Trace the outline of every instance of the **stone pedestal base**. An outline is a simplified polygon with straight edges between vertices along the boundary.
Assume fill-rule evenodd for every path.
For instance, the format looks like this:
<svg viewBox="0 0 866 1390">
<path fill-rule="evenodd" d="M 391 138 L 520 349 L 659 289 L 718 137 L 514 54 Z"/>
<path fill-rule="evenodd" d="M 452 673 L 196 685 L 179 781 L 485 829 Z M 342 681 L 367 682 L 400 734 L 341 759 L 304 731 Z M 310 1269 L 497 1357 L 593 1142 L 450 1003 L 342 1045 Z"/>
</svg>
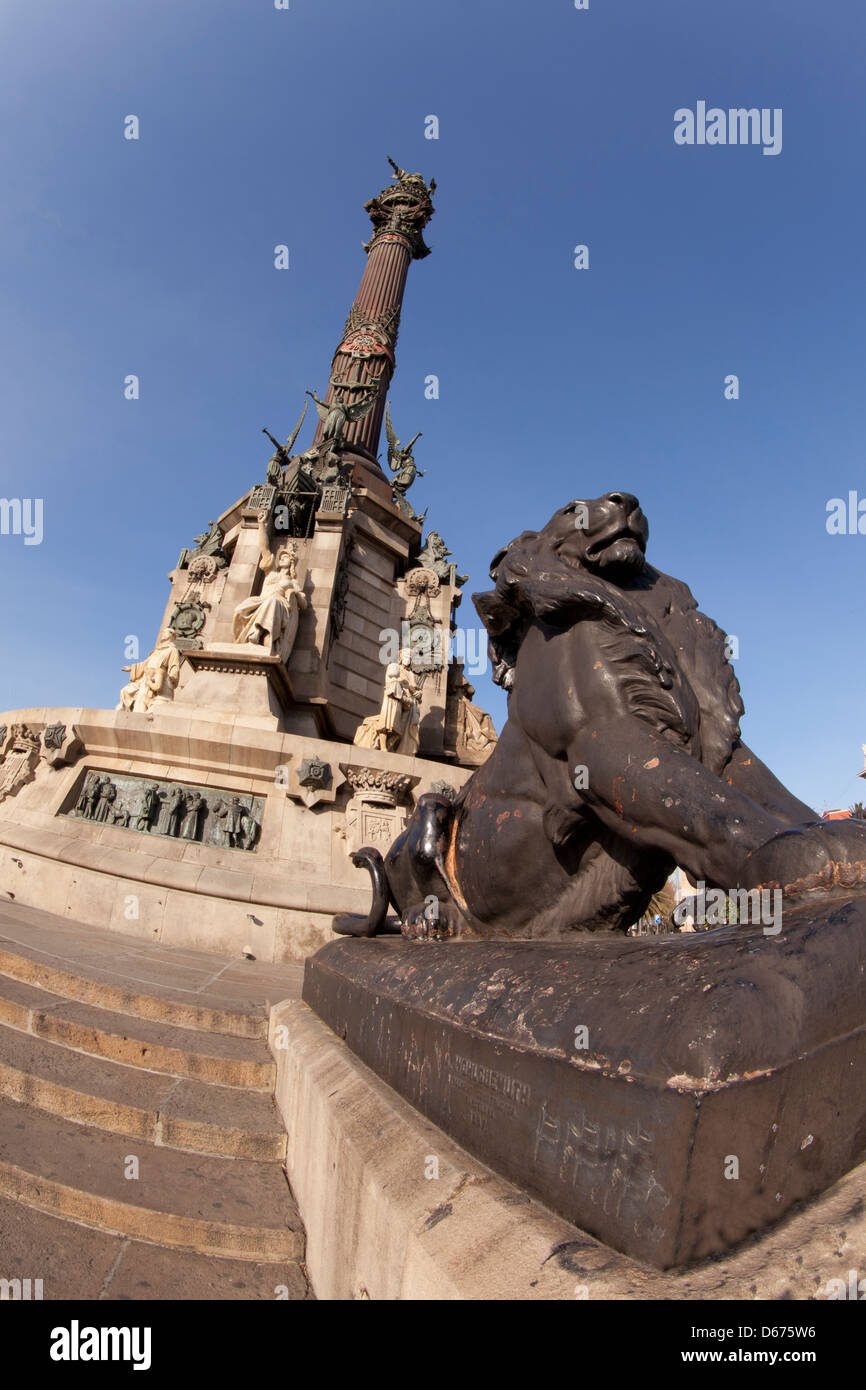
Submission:
<svg viewBox="0 0 866 1390">
<path fill-rule="evenodd" d="M 0 899 L 49 911 L 78 922 L 173 945 L 237 955 L 247 949 L 260 960 L 302 960 L 330 939 L 334 913 L 365 912 L 370 890 L 350 858 L 375 819 L 410 816 L 415 797 L 429 790 L 442 767 L 275 727 L 264 716 L 213 714 L 192 704 L 159 703 L 146 714 L 77 708 L 19 710 L 0 715 L 0 726 L 27 729 L 27 759 L 8 760 L 11 732 L 0 752 L 11 786 L 0 790 Z M 67 730 L 55 757 L 38 757 L 44 729 Z M 111 783 L 112 795 L 89 802 L 83 791 L 95 781 Z M 245 806 L 261 828 L 250 838 L 236 819 Z M 235 804 L 233 833 L 217 812 L 216 802 Z M 160 820 L 159 806 L 171 810 L 166 795 L 181 791 L 185 804 Z M 193 791 L 204 800 L 196 818 L 186 798 Z M 456 768 L 449 774 L 457 784 L 469 774 Z M 268 680 L 241 674 L 240 678 L 268 686 Z M 217 822 L 227 833 L 213 834 Z"/>
<path fill-rule="evenodd" d="M 459 1143 L 571 1222 L 631 1257 L 668 1269 L 726 1251 L 825 1189 L 866 1155 L 866 998 L 866 898 L 805 906 L 787 913 L 779 936 L 765 936 L 759 928 L 736 927 L 685 937 L 592 940 L 552 946 L 535 943 L 410 943 L 394 938 L 334 941 L 307 963 L 303 998 L 364 1062 Z"/>
<path fill-rule="evenodd" d="M 683 1269 L 662 1272 L 628 1259 L 558 1217 L 479 1163 L 375 1075 L 302 1003 L 292 998 L 271 1010 L 271 1045 L 277 1071 L 275 1095 L 287 1128 L 287 1172 L 307 1233 L 306 1264 L 318 1299 L 587 1301 L 630 1300 L 824 1300 L 850 1297 L 851 1271 L 866 1271 L 866 1162 L 839 1181 L 830 1190 L 736 1252 Z"/>
<path fill-rule="evenodd" d="M 328 732 L 326 708 L 323 704 L 296 706 L 291 679 L 284 663 L 279 657 L 266 655 L 262 648 L 251 644 L 212 643 L 206 650 L 185 652 L 185 664 L 191 674 L 186 672 L 172 704 L 180 713 L 189 716 L 192 707 L 200 709 L 207 718 L 212 719 L 222 714 L 266 718 L 268 727 L 316 737 L 326 737 Z"/>
</svg>

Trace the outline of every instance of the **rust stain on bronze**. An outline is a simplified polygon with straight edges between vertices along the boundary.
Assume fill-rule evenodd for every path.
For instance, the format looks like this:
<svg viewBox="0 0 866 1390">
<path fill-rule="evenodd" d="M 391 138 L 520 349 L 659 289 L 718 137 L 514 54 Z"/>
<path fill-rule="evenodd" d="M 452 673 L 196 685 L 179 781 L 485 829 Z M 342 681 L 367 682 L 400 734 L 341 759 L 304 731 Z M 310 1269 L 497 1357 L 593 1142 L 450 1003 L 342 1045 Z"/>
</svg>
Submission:
<svg viewBox="0 0 866 1390">
<path fill-rule="evenodd" d="M 469 911 L 458 880 L 456 865 L 456 844 L 459 816 L 455 816 L 451 823 L 449 839 L 444 865 L 447 875 L 449 888 L 461 911 L 468 915 Z"/>
</svg>

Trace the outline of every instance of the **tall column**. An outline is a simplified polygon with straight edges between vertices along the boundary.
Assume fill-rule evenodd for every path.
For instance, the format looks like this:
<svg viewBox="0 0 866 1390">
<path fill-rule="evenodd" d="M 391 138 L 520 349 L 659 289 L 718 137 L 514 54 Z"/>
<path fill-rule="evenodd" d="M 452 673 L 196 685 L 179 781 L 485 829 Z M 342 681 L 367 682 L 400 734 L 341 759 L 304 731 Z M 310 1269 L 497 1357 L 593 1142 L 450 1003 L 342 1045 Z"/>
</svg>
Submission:
<svg viewBox="0 0 866 1390">
<path fill-rule="evenodd" d="M 343 436 L 343 456 L 354 459 L 356 480 L 361 483 L 384 478 L 376 461 L 389 384 L 395 367 L 394 351 L 410 261 L 426 257 L 430 252 L 421 233 L 434 212 L 432 196 L 436 186 L 434 179 L 428 186 L 420 173 L 410 174 L 389 160 L 395 170 L 393 183 L 365 205 L 375 230 L 365 248 L 368 258 L 363 277 L 332 362 L 326 402 L 362 403 L 371 387 L 378 388 L 374 404 L 363 417 L 346 425 Z M 316 445 L 322 440 L 323 425 L 320 420 L 314 439 Z"/>
</svg>

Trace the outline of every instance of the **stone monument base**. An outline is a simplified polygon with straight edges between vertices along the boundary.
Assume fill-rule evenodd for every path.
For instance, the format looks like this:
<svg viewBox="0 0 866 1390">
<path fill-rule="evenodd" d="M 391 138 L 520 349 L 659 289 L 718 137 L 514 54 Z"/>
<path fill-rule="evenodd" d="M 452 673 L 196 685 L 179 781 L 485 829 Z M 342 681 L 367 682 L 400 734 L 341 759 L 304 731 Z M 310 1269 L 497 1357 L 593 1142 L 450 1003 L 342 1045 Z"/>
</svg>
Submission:
<svg viewBox="0 0 866 1390">
<path fill-rule="evenodd" d="M 206 649 L 186 651 L 184 678 L 173 701 L 168 704 L 165 712 L 176 712 L 180 718 L 233 719 L 240 715 L 263 718 L 262 726 L 326 739 L 331 734 L 324 702 L 296 705 L 290 676 L 283 661 L 278 656 L 265 654 L 262 648 L 249 644 L 213 643 Z"/>
<path fill-rule="evenodd" d="M 487 942 L 412 943 L 396 938 L 333 941 L 307 963 L 303 999 L 367 1065 L 470 1152 L 578 1227 L 625 1254 L 665 1270 L 728 1251 L 830 1186 L 866 1155 L 866 1096 L 860 1075 L 866 1060 L 866 899 L 813 903 L 786 912 L 780 935 L 741 925 L 688 936 L 589 939 L 563 944 Z"/>
<path fill-rule="evenodd" d="M 866 1266 L 866 1162 L 801 1210 L 794 1210 L 769 1231 L 726 1256 L 665 1272 L 637 1263 L 578 1230 L 475 1160 L 373 1073 L 302 1002 L 290 998 L 271 1011 L 271 1046 L 277 1069 L 276 1096 L 288 1133 L 286 1169 L 307 1232 L 306 1265 L 318 1299 L 587 1301 L 628 1300 L 802 1300 L 847 1299 Z"/>
<path fill-rule="evenodd" d="M 352 853 L 365 843 L 390 843 L 401 831 L 417 797 L 444 775 L 457 787 L 470 775 L 466 770 L 278 729 L 266 714 L 228 715 L 161 701 L 146 713 L 75 708 L 17 710 L 0 716 L 0 727 L 29 731 L 15 762 L 16 781 L 0 799 L 0 898 L 49 911 L 72 920 L 168 944 L 280 962 L 303 960 L 330 939 L 334 913 L 366 911 L 370 887 L 352 864 Z M 112 799 L 87 807 L 88 779 L 110 782 Z M 236 678 L 267 690 L 270 678 L 242 670 Z M 234 680 L 233 674 L 202 670 L 202 678 Z M 44 744 L 45 730 L 58 730 L 58 747 Z M 171 813 L 170 796 L 184 796 L 183 808 Z M 236 808 L 230 819 L 219 814 L 231 802 Z M 237 823 L 241 807 L 247 814 L 246 829 Z M 150 811 L 143 799 L 151 787 Z M 274 668 L 257 658 L 263 672 Z M 189 808 L 199 798 L 198 814 Z"/>
</svg>

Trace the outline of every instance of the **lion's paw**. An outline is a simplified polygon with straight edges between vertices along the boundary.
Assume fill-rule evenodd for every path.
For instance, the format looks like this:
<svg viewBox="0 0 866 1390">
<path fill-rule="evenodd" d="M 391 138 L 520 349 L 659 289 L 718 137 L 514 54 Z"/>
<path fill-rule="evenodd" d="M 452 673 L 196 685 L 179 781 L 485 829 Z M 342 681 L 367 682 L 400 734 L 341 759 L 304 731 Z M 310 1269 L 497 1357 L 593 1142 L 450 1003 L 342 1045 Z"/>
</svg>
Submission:
<svg viewBox="0 0 866 1390">
<path fill-rule="evenodd" d="M 818 822 L 786 830 L 751 852 L 745 861 L 742 887 L 780 888 L 787 897 L 794 897 L 817 894 L 836 896 L 852 892 L 866 892 L 866 823 L 848 820 L 835 822 Z"/>
<path fill-rule="evenodd" d="M 451 906 L 431 896 L 423 902 L 412 907 L 404 913 L 401 930 L 404 937 L 409 940 L 420 941 L 445 941 L 459 934 L 459 925 L 457 915 Z"/>
</svg>

